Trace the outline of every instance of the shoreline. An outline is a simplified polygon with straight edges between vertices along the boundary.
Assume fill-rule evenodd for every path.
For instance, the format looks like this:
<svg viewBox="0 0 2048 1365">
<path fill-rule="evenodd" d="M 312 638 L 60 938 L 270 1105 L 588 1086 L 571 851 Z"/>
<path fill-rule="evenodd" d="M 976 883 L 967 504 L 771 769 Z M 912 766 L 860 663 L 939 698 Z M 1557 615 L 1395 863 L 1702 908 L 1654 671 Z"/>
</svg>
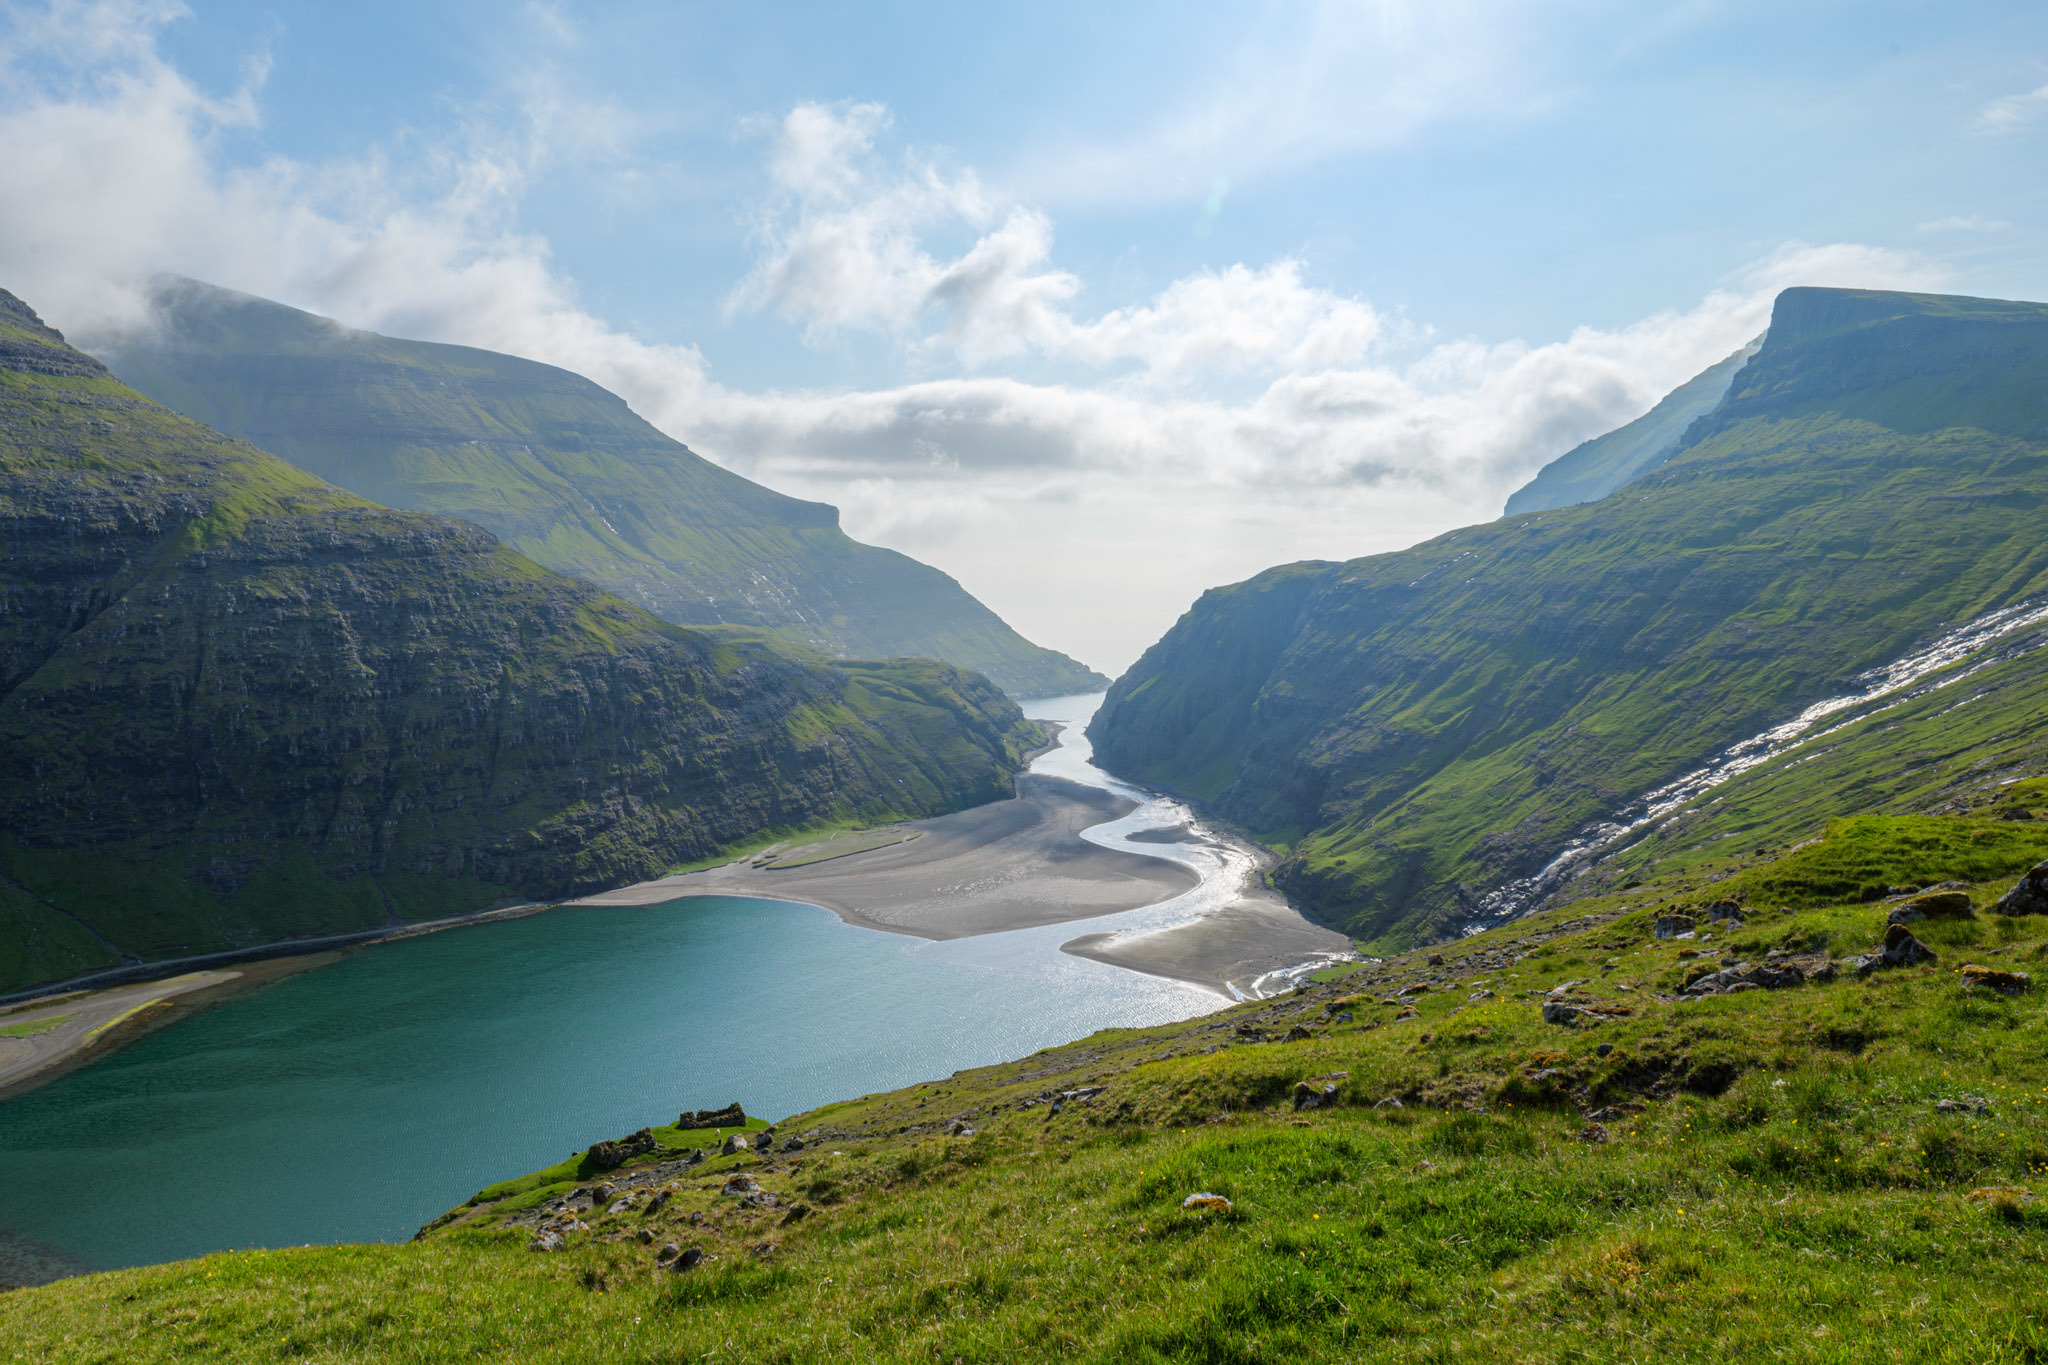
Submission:
<svg viewBox="0 0 2048 1365">
<path fill-rule="evenodd" d="M 1140 803 L 1102 788 L 1027 769 L 1032 761 L 1061 747 L 1066 724 L 1047 720 L 1048 744 L 1026 755 L 1013 797 L 950 814 L 902 823 L 903 841 L 782 867 L 761 864 L 759 851 L 728 863 L 559 901 L 506 904 L 439 919 L 115 968 L 0 996 L 0 1027 L 62 1017 L 65 1024 L 32 1040 L 0 1037 L 0 1103 L 46 1083 L 192 1013 L 342 958 L 348 950 L 575 907 L 652 906 L 709 895 L 774 900 L 815 906 L 858 928 L 940 941 L 1098 919 L 1163 903 L 1200 885 L 1200 874 L 1168 858 L 1102 847 L 1080 838 L 1084 830 L 1128 816 Z M 1283 898 L 1246 878 L 1229 902 L 1191 922 L 1146 932 L 1086 932 L 1060 945 L 1060 951 L 1142 974 L 1181 981 L 1229 999 L 1245 998 L 1267 974 L 1348 954 L 1350 939 L 1310 921 Z M 1132 835 L 1132 844 L 1187 844 L 1215 840 L 1249 853 L 1254 870 L 1270 865 L 1271 854 L 1230 832 L 1184 825 Z"/>
</svg>

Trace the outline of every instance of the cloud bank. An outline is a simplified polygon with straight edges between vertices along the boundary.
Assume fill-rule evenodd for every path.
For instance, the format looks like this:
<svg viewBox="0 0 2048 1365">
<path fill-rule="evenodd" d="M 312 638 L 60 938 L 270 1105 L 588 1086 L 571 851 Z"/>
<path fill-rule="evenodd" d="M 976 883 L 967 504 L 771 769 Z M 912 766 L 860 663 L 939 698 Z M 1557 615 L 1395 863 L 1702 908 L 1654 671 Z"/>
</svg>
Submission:
<svg viewBox="0 0 2048 1365">
<path fill-rule="evenodd" d="M 155 272 L 180 272 L 329 314 L 359 327 L 522 354 L 588 374 L 703 454 L 788 491 L 841 504 L 849 531 L 941 563 L 1030 635 L 1114 669 L 1129 661 L 1201 588 L 1289 558 L 1364 554 L 1495 513 L 1503 497 L 1550 457 L 1633 416 L 1764 329 L 1772 296 L 1788 283 L 1938 288 L 1943 272 L 1926 258 L 1853 245 L 1786 245 L 1689 307 L 1540 344 L 1450 337 L 1314 282 L 1311 263 L 1291 257 L 1201 271 L 1116 307 L 1085 309 L 1086 282 L 1057 265 L 1054 219 L 936 154 L 895 141 L 889 111 L 876 103 L 800 104 L 766 126 L 763 153 L 772 193 L 753 209 L 754 265 L 731 289 L 726 309 L 783 317 L 811 342 L 852 336 L 896 351 L 904 373 L 936 376 L 872 390 L 747 392 L 718 383 L 695 347 L 646 344 L 585 310 L 542 239 L 519 228 L 520 198 L 568 144 L 588 154 L 587 120 L 540 86 L 520 95 L 519 117 L 464 129 L 444 143 L 323 162 L 232 154 L 262 131 L 262 70 L 228 93 L 207 93 L 163 58 L 156 38 L 184 12 L 165 0 L 65 0 L 9 13 L 0 46 L 0 280 L 88 346 L 146 322 L 142 290 Z"/>
</svg>

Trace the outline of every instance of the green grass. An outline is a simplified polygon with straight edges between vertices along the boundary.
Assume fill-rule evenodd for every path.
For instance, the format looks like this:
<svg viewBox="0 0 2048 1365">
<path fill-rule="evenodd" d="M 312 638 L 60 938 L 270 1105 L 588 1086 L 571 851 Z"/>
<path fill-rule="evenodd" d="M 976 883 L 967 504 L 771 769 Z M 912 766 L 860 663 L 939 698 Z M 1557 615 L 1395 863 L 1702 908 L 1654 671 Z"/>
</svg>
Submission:
<svg viewBox="0 0 2048 1365">
<path fill-rule="evenodd" d="M 59 1015 L 36 1020 L 0 1025 L 0 1038 L 29 1038 L 46 1034 L 75 1019 L 76 1015 Z"/>
<path fill-rule="evenodd" d="M 2048 961 L 2048 920 L 1985 919 L 1919 927 L 1941 959 L 1921 968 L 1679 1004 L 1663 999 L 1707 958 L 1787 947 L 1852 954 L 1880 937 L 1883 907 L 1843 900 L 1752 908 L 1748 922 L 1690 942 L 1651 939 L 1650 919 L 1706 900 L 1653 885 L 1591 899 L 1443 947 L 1440 969 L 1413 954 L 1287 996 L 1156 1029 L 1110 1031 L 1013 1062 L 832 1105 L 777 1125 L 810 1141 L 801 1153 L 718 1158 L 671 1178 L 667 1208 L 595 1214 L 562 1254 L 532 1252 L 516 1219 L 595 1178 L 572 1160 L 483 1190 L 410 1245 L 226 1254 L 0 1295 L 0 1358 L 41 1359 L 985 1361 L 2032 1361 L 2048 1351 L 2036 1305 L 2047 1253 L 2048 1092 L 2037 1062 L 2048 1042 L 2042 989 L 2014 999 L 1961 990 L 1955 968 L 1971 959 L 2039 973 Z M 1829 838 L 1855 857 L 1733 860 L 1723 883 L 1812 888 L 1891 849 L 1891 880 L 1954 870 L 1975 847 L 1913 824 L 1843 821 Z M 1577 1029 L 1543 1023 L 1537 997 L 1571 980 L 1575 998 L 1627 1006 L 1631 1014 Z M 719 1192 L 732 1170 L 750 1171 L 780 1202 L 754 1210 Z M 1341 1074 L 1334 1107 L 1294 1111 L 1295 1081 Z M 655 1250 L 669 1240 L 712 1256 L 682 1275 L 660 1269 Z M 1381 998 L 1416 979 L 1434 982 L 1407 1019 Z M 1105 1090 L 1052 1116 L 1042 1098 L 1084 1085 Z M 1233 1201 L 1225 1216 L 1181 1210 L 1197 1190 Z M 1589 1112 L 1600 1112 L 1610 1141 L 1585 1141 Z M 657 1128 L 665 1148 L 710 1144 Z M 1354 1011 L 1354 1025 L 1325 1026 L 1331 1006 Z M 1312 1026 L 1308 1042 L 1279 1041 L 1295 1022 Z"/>
</svg>

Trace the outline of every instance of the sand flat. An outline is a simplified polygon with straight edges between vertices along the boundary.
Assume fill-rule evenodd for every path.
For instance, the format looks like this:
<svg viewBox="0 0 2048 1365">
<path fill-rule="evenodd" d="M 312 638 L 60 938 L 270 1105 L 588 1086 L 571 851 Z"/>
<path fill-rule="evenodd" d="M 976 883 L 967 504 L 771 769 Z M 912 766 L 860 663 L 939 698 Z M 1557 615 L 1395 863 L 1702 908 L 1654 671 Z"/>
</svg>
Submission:
<svg viewBox="0 0 2048 1365">
<path fill-rule="evenodd" d="M 1135 803 L 1100 789 L 1054 777 L 1026 774 L 1018 777 L 1016 798 L 908 824 L 920 837 L 885 847 L 792 868 L 756 868 L 744 862 L 647 882 L 570 902 L 598 906 L 642 905 L 701 895 L 759 896 L 819 905 L 861 926 L 933 939 L 949 939 L 1104 916 L 1157 903 L 1192 889 L 1200 880 L 1192 870 L 1175 863 L 1098 847 L 1079 838 L 1081 831 L 1135 810 Z"/>
</svg>

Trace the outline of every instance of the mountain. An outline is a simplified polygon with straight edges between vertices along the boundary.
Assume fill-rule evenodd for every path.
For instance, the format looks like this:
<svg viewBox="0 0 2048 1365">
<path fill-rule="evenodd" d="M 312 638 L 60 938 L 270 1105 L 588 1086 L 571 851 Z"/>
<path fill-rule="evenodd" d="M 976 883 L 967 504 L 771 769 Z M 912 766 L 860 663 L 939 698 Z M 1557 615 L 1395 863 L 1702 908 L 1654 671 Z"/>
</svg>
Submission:
<svg viewBox="0 0 2048 1365">
<path fill-rule="evenodd" d="M 1737 373 L 1762 344 L 1760 338 L 1671 392 L 1640 419 L 1584 443 L 1544 466 L 1535 477 L 1507 500 L 1504 516 L 1594 501 L 1657 467 L 1677 450 L 1690 424 L 1719 405 Z"/>
<path fill-rule="evenodd" d="M 1462 529 L 1405 551 L 1342 563 L 1290 565 L 1206 594 L 1111 690 L 1089 733 L 1108 768 L 1187 796 L 1285 851 L 1276 880 L 1331 921 L 1380 946 L 1443 938 L 1483 916 L 1501 887 L 1538 873 L 1582 831 L 1739 741 L 1778 725 L 1958 625 L 2048 591 L 2048 542 L 2040 535 L 2048 480 L 2048 307 L 2037 304 L 1849 290 L 1790 289 L 1778 298 L 1764 343 L 1659 467 L 1599 501 Z M 1853 806 L 1854 764 L 1813 799 Z"/>
<path fill-rule="evenodd" d="M 156 401 L 383 505 L 460 517 L 482 526 L 539 564 L 589 580 L 674 623 L 754 625 L 839 658 L 932 657 L 984 673 L 1017 698 L 1100 690 L 1109 680 L 1067 657 L 1023 639 L 947 574 L 899 553 L 855 542 L 839 529 L 836 508 L 776 493 L 706 461 L 634 414 L 623 400 L 572 372 L 490 351 L 382 337 L 254 297 L 183 279 L 160 281 L 152 327 L 97 350 L 117 375 Z"/>
<path fill-rule="evenodd" d="M 833 665 L 745 631 L 677 627 L 588 584 L 540 567 L 463 520 L 387 509 L 146 400 L 65 342 L 13 296 L 0 293 L 0 527 L 6 537 L 0 628 L 0 990 L 130 960 L 166 958 L 447 915 L 508 900 L 550 898 L 642 878 L 773 831 L 826 821 L 933 814 L 1006 796 L 1022 752 L 1043 737 L 987 679 L 928 659 Z"/>
</svg>

